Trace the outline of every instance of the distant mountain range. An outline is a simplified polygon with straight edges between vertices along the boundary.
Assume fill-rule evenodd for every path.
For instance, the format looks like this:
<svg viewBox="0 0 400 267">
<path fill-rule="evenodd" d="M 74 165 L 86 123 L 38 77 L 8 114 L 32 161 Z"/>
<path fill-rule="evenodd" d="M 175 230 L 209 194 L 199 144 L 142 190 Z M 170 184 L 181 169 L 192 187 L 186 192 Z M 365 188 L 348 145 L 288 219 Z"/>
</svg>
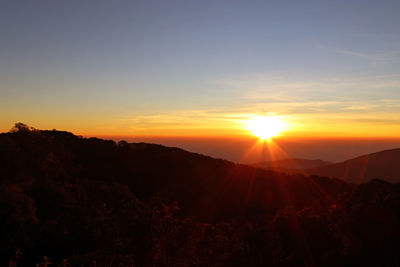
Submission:
<svg viewBox="0 0 400 267">
<path fill-rule="evenodd" d="M 347 182 L 356 183 L 360 183 L 367 182 L 373 179 L 378 178 L 393 183 L 400 183 L 400 149 L 392 149 L 365 155 L 339 163 L 329 165 L 307 170 L 308 173 L 322 176 L 339 178 Z"/>
<path fill-rule="evenodd" d="M 362 183 L 370 181 L 373 179 L 381 179 L 393 183 L 400 183 L 400 149 L 392 149 L 369 154 L 361 156 L 338 163 L 331 163 L 320 160 L 292 159 L 288 159 L 276 161 L 259 163 L 252 165 L 260 168 L 273 170 L 291 174 L 297 173 L 322 176 L 341 179 L 347 182 L 354 183 Z"/>
</svg>

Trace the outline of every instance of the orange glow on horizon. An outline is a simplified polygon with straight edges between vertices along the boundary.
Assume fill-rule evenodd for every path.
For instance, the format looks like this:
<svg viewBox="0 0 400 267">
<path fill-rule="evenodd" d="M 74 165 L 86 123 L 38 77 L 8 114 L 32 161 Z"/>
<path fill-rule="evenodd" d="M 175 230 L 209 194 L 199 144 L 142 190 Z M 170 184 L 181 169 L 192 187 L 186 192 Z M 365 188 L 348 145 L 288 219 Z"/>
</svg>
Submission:
<svg viewBox="0 0 400 267">
<path fill-rule="evenodd" d="M 63 118 L 53 117 L 45 119 L 29 118 L 23 119 L 9 118 L 0 122 L 0 132 L 8 132 L 16 122 L 21 122 L 38 129 L 54 129 L 71 132 L 77 135 L 103 137 L 120 137 L 124 138 L 141 137 L 196 138 L 232 138 L 247 139 L 252 138 L 267 139 L 289 139 L 316 138 L 381 138 L 396 139 L 400 138 L 400 124 L 379 122 L 379 124 L 374 121 L 383 115 L 378 114 L 373 117 L 352 115 L 346 114 L 346 116 L 334 114 L 302 114 L 268 115 L 262 116 L 257 112 L 252 112 L 217 114 L 205 113 L 190 115 L 181 114 L 175 115 L 171 113 L 160 116 L 136 116 L 120 119 L 104 116 L 82 116 L 78 118 Z"/>
</svg>

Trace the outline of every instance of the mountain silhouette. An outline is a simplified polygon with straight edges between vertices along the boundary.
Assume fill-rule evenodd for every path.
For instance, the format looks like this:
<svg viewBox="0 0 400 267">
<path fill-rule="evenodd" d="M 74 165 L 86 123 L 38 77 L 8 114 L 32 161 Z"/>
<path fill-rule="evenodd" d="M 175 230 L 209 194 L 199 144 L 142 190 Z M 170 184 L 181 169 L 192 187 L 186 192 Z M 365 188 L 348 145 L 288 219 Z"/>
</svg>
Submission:
<svg viewBox="0 0 400 267">
<path fill-rule="evenodd" d="M 370 181 L 377 178 L 393 183 L 400 183 L 400 149 L 392 149 L 360 156 L 343 162 L 306 170 L 310 174 L 318 175 L 327 177 L 338 178 L 351 183 L 362 183 Z"/>
<path fill-rule="evenodd" d="M 275 213 L 277 209 L 290 205 L 301 207 L 314 202 L 317 197 L 321 204 L 328 205 L 330 194 L 335 194 L 344 187 L 351 187 L 339 180 L 317 177 L 310 177 L 298 175 L 287 175 L 283 173 L 265 170 L 189 152 L 181 149 L 154 144 L 121 142 L 117 144 L 110 140 L 104 140 L 96 138 L 82 138 L 67 132 L 53 131 L 37 131 L 23 132 L 0 134 L 0 143 L 2 148 L 0 172 L 5 172 L 5 177 L 31 175 L 31 173 L 42 173 L 44 165 L 60 164 L 58 172 L 67 177 L 82 178 L 121 183 L 128 186 L 137 197 L 145 199 L 155 195 L 178 201 L 183 211 L 206 220 L 217 221 L 229 218 L 241 218 L 245 215 L 253 217 L 264 216 Z"/>
</svg>

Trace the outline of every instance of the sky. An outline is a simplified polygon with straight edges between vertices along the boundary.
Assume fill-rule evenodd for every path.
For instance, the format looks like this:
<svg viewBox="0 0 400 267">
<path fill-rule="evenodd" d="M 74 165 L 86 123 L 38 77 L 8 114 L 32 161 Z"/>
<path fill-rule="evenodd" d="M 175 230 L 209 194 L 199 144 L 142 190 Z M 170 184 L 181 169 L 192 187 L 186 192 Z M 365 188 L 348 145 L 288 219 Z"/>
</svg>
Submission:
<svg viewBox="0 0 400 267">
<path fill-rule="evenodd" d="M 105 136 L 229 137 L 248 135 L 242 122 L 254 116 L 273 114 L 281 117 L 289 126 L 282 135 L 296 137 L 348 137 L 393 138 L 400 136 L 400 1 L 341 0 L 333 1 L 206 1 L 157 1 L 49 0 L 25 1 L 3 0 L 0 4 L 0 132 L 8 131 L 15 122 L 23 122 L 36 128 L 68 130 L 80 135 Z"/>
</svg>

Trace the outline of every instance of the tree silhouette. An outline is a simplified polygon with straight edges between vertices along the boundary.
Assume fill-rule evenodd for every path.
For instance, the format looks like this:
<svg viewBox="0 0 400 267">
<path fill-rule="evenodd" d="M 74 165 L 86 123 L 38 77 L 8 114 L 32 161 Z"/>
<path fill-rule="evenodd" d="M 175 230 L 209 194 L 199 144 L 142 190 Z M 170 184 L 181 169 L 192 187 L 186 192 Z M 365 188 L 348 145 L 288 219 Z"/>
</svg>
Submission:
<svg viewBox="0 0 400 267">
<path fill-rule="evenodd" d="M 28 132 L 36 130 L 36 129 L 25 124 L 20 122 L 16 123 L 15 124 L 10 130 L 11 133 L 22 132 Z"/>
</svg>

